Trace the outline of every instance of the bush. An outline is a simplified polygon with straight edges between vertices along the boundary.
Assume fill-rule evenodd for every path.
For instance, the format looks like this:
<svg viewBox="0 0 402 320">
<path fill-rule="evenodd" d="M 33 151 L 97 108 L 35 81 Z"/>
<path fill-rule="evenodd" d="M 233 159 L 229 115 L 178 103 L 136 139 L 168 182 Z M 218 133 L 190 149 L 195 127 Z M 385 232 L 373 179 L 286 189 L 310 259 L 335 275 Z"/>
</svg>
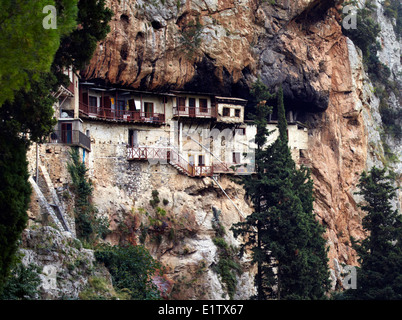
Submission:
<svg viewBox="0 0 402 320">
<path fill-rule="evenodd" d="M 22 263 L 18 263 L 12 271 L 11 274 L 7 280 L 3 291 L 0 295 L 0 300 L 31 300 L 36 299 L 37 292 L 37 288 L 41 282 L 39 275 L 38 275 L 41 271 L 39 267 L 33 264 L 26 267 Z"/>
<path fill-rule="evenodd" d="M 75 220 L 78 238 L 87 241 L 94 241 L 98 236 L 103 238 L 110 232 L 108 228 L 109 226 L 107 219 L 98 216 L 96 207 L 91 202 L 91 198 L 93 190 L 92 184 L 87 175 L 88 170 L 83 162 L 81 162 L 79 157 L 78 148 L 73 148 L 70 154 L 72 160 L 67 167 L 72 179 L 72 188 L 75 195 Z"/>
<path fill-rule="evenodd" d="M 105 266 L 111 274 L 113 283 L 116 290 L 127 292 L 132 300 L 155 300 L 160 299 L 160 294 L 157 288 L 152 282 L 152 277 L 161 267 L 160 263 L 153 259 L 147 249 L 143 246 L 111 246 L 105 245 L 98 248 L 95 252 L 95 256 L 98 262 L 104 263 Z"/>
</svg>

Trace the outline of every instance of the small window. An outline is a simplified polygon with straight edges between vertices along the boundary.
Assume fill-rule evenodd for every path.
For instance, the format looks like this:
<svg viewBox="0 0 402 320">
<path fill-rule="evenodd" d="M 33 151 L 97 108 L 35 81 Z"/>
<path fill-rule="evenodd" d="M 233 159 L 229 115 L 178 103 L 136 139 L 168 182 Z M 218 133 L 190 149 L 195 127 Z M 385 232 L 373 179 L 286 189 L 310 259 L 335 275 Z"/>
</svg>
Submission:
<svg viewBox="0 0 402 320">
<path fill-rule="evenodd" d="M 235 134 L 242 135 L 240 136 L 245 136 L 246 134 L 246 128 L 236 128 L 235 130 Z"/>
<path fill-rule="evenodd" d="M 240 164 L 240 152 L 233 152 L 233 163 L 236 164 Z"/>
<path fill-rule="evenodd" d="M 177 97 L 177 107 L 178 111 L 185 111 L 186 105 L 186 98 L 184 97 Z"/>
<path fill-rule="evenodd" d="M 89 96 L 89 112 L 91 113 L 95 113 L 95 114 L 97 113 L 98 101 L 97 97 L 95 96 Z"/>
<path fill-rule="evenodd" d="M 208 112 L 208 104 L 207 99 L 201 99 L 200 97 L 199 101 L 200 105 L 200 112 L 204 113 Z"/>
<path fill-rule="evenodd" d="M 153 109 L 154 107 L 153 103 L 149 102 L 144 102 L 144 107 L 145 117 L 148 118 L 153 117 L 153 111 L 154 113 Z"/>
<path fill-rule="evenodd" d="M 129 129 L 128 134 L 128 145 L 132 147 L 138 147 L 138 130 Z"/>
<path fill-rule="evenodd" d="M 230 115 L 230 108 L 223 108 L 223 116 L 225 117 L 229 117 Z"/>
<path fill-rule="evenodd" d="M 239 109 L 235 109 L 235 117 L 238 117 L 239 119 L 241 112 L 241 110 Z"/>
<path fill-rule="evenodd" d="M 93 96 L 89 96 L 89 105 L 92 106 L 97 107 L 97 97 Z"/>
<path fill-rule="evenodd" d="M 198 165 L 201 166 L 205 166 L 205 156 L 203 155 L 199 155 L 198 158 Z"/>
</svg>

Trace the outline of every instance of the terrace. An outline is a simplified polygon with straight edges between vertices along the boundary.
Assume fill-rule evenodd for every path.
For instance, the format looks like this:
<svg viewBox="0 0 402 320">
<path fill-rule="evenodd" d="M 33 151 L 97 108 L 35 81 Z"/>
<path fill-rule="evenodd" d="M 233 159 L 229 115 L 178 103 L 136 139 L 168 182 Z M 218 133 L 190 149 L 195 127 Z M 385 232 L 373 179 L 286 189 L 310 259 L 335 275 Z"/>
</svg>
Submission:
<svg viewBox="0 0 402 320">
<path fill-rule="evenodd" d="M 216 107 L 212 103 L 210 97 L 201 97 L 191 96 L 187 97 L 183 96 L 177 96 L 176 99 L 176 106 L 173 107 L 173 117 L 178 117 L 201 118 L 216 118 L 217 116 Z"/>
<path fill-rule="evenodd" d="M 99 120 L 115 122 L 144 123 L 161 125 L 165 123 L 166 97 L 162 95 L 145 94 L 140 92 L 135 92 L 132 90 L 127 90 L 112 88 L 104 88 L 86 83 L 82 83 L 80 87 L 79 112 L 81 117 L 93 120 Z"/>
</svg>

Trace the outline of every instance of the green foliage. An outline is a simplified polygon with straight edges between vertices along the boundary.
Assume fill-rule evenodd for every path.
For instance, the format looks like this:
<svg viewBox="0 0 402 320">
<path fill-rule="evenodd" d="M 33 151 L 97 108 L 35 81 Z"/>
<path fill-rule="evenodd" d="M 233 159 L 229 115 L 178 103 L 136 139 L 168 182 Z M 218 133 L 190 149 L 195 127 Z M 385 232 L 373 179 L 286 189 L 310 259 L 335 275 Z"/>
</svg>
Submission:
<svg viewBox="0 0 402 320">
<path fill-rule="evenodd" d="M 386 67 L 378 61 L 377 52 L 380 47 L 376 40 L 381 30 L 380 26 L 374 20 L 372 16 L 375 7 L 372 3 L 372 1 L 367 1 L 366 4 L 362 8 L 358 8 L 356 13 L 357 25 L 357 29 L 346 29 L 342 28 L 343 33 L 351 39 L 362 51 L 367 70 L 371 77 L 378 79 L 388 79 Z M 352 4 L 356 6 L 356 1 L 349 1 L 344 3 L 344 5 Z"/>
<path fill-rule="evenodd" d="M 393 25 L 394 30 L 397 36 L 400 39 L 402 35 L 402 3 L 398 0 L 387 0 L 382 3 L 382 4 L 384 8 L 384 15 L 390 19 L 395 19 L 395 23 Z"/>
<path fill-rule="evenodd" d="M 16 92 L 21 89 L 29 91 L 31 79 L 37 80 L 41 73 L 49 72 L 55 54 L 59 46 L 61 37 L 69 33 L 76 26 L 75 21 L 77 13 L 76 6 L 78 0 L 57 0 L 57 29 L 44 29 L 42 23 L 47 14 L 42 12 L 45 5 L 55 5 L 55 1 L 47 0 L 38 0 L 34 1 L 24 0 L 2 0 L 0 4 L 0 46 L 3 50 L 0 50 L 0 108 L 6 100 L 12 101 Z"/>
<path fill-rule="evenodd" d="M 325 293 L 329 288 L 329 279 L 327 251 L 323 237 L 324 228 L 318 224 L 312 211 L 313 205 L 313 186 L 308 169 L 297 170 L 291 156 L 286 137 L 286 120 L 284 116 L 283 98 L 278 97 L 278 119 L 282 134 L 271 146 L 260 146 L 256 153 L 256 176 L 246 176 L 243 181 L 246 195 L 252 200 L 255 210 L 244 222 L 237 223 L 232 229 L 235 236 L 242 236 L 245 241 L 241 248 L 241 252 L 249 248 L 252 252 L 252 262 L 257 264 L 256 284 L 257 288 L 257 299 L 261 300 L 270 298 L 283 299 L 325 299 Z M 260 125 L 267 121 L 257 117 Z M 257 137 L 259 141 L 265 141 L 264 137 Z M 257 130 L 257 136 L 264 132 Z M 281 89 L 277 95 L 282 95 Z"/>
<path fill-rule="evenodd" d="M 61 37 L 65 38 L 77 25 L 77 0 L 38 0 L 34 1 L 22 0 L 6 0 L 0 2 L 0 81 L 0 180 L 0 287 L 8 274 L 20 235 L 26 224 L 27 218 L 26 213 L 30 199 L 31 189 L 29 184 L 26 157 L 27 146 L 32 142 L 42 142 L 54 125 L 52 105 L 55 101 L 50 93 L 55 91 L 65 78 L 61 75 L 62 67 L 68 66 L 68 60 L 61 54 L 54 60 L 56 51 L 64 53 L 65 47 L 58 49 Z M 105 3 L 97 0 L 97 5 L 90 7 L 95 1 L 79 1 L 80 19 L 87 19 L 88 23 L 82 23 L 79 32 L 84 39 L 87 32 L 97 39 L 106 34 L 102 31 L 98 32 L 96 19 L 102 19 L 102 10 L 90 11 Z M 55 5 L 57 10 L 57 29 L 43 29 L 42 21 L 49 13 L 41 13 L 46 5 Z M 74 39 L 69 42 L 69 52 L 79 47 L 88 52 L 89 44 L 81 41 L 78 46 Z M 87 56 L 77 54 L 74 58 L 74 65 L 81 65 Z M 92 221 L 84 216 L 80 216 L 84 221 L 80 224 L 88 227 Z M 97 223 L 101 230 L 104 223 Z M 104 27 L 103 20 L 98 23 Z M 82 205 L 78 211 L 87 206 Z M 93 8 L 88 11 L 83 8 Z"/>
<path fill-rule="evenodd" d="M 187 25 L 183 27 L 180 38 L 181 45 L 183 46 L 186 53 L 188 59 L 191 60 L 193 59 L 194 55 L 198 50 L 201 44 L 201 37 L 203 26 L 200 21 L 198 16 L 195 21 L 191 20 Z"/>
<path fill-rule="evenodd" d="M 114 288 L 118 291 L 122 291 L 127 292 L 131 300 L 155 300 L 160 299 L 160 294 L 157 288 L 152 282 L 152 276 L 156 274 L 157 270 L 161 270 L 161 265 L 156 261 L 152 257 L 145 247 L 141 246 L 133 246 L 129 245 L 124 247 L 120 246 L 102 246 L 96 249 L 95 254 L 97 261 L 103 263 L 109 271 L 112 277 Z"/>
<path fill-rule="evenodd" d="M 257 148 L 260 150 L 266 142 L 266 138 L 270 133 L 267 128 L 268 121 L 267 119 L 268 115 L 272 113 L 272 107 L 268 106 L 267 103 L 268 100 L 273 98 L 275 95 L 271 94 L 268 88 L 260 79 L 256 79 L 258 80 L 252 85 L 251 89 L 251 93 L 254 101 L 256 105 L 256 109 L 254 114 L 249 115 L 250 119 L 253 120 L 256 125 L 257 129 L 257 134 L 255 138 L 255 143 L 257 144 Z"/>
<path fill-rule="evenodd" d="M 116 292 L 112 285 L 103 277 L 93 276 L 88 279 L 88 284 L 84 290 L 80 292 L 79 297 L 82 300 L 130 300 L 130 295 L 123 290 Z"/>
<path fill-rule="evenodd" d="M 357 8 L 356 19 L 357 17 L 357 28 L 348 30 L 343 28 L 342 30 L 344 34 L 350 38 L 362 51 L 364 56 L 368 56 L 370 48 L 376 45 L 376 39 L 380 31 L 380 26 L 376 23 L 372 17 L 372 12 L 375 7 L 371 0 L 368 0 L 362 8 Z M 357 6 L 356 1 L 348 1 L 343 4 L 346 5 L 351 4 Z"/>
<path fill-rule="evenodd" d="M 217 218 L 213 223 L 213 227 L 216 236 L 213 238 L 213 242 L 218 249 L 218 260 L 217 264 L 213 266 L 214 271 L 218 273 L 222 281 L 225 285 L 227 291 L 229 295 L 230 299 L 233 299 L 236 291 L 237 283 L 237 279 L 236 275 L 240 275 L 242 273 L 242 269 L 238 257 L 238 249 L 233 246 L 229 246 L 225 240 L 224 235 L 226 234 L 225 230 L 223 226 Z M 218 216 L 220 213 L 218 211 Z"/>
<path fill-rule="evenodd" d="M 54 112 L 53 107 L 55 100 L 50 93 L 57 88 L 57 79 L 50 73 L 42 73 L 37 80 L 31 80 L 31 87 L 29 91 L 19 90 L 15 95 L 14 102 L 6 101 L 0 109 L 0 119 L 2 119 L 3 133 L 10 137 L 15 137 L 20 136 L 26 143 L 35 142 L 43 142 L 44 137 L 51 133 L 56 122 L 53 117 Z"/>
<path fill-rule="evenodd" d="M 152 193 L 152 198 L 149 202 L 152 207 L 155 208 L 157 207 L 160 202 L 160 200 L 158 196 L 159 196 L 159 192 L 157 190 L 153 190 Z"/>
<path fill-rule="evenodd" d="M 388 107 L 387 102 L 391 91 L 393 91 L 398 98 L 400 98 L 400 89 L 397 84 L 389 80 L 391 73 L 390 69 L 379 60 L 377 53 L 381 50 L 381 46 L 376 39 L 381 31 L 380 26 L 376 23 L 372 17 L 372 12 L 375 7 L 371 1 L 367 1 L 364 7 L 357 10 L 357 29 L 343 30 L 344 34 L 348 36 L 362 51 L 363 55 L 363 61 L 367 72 L 371 80 L 377 88 L 375 94 L 380 98 L 380 112 L 385 131 L 389 135 L 399 140 L 402 136 L 401 121 L 401 113 Z M 396 19 L 396 23 L 394 27 L 396 33 L 400 38 L 402 27 L 402 3 L 398 0 L 387 0 L 381 4 L 384 6 L 384 13 L 387 17 Z M 355 1 L 349 1 L 344 5 L 352 3 L 356 5 Z"/>
<path fill-rule="evenodd" d="M 95 241 L 99 237 L 104 238 L 109 232 L 107 219 L 98 217 L 96 207 L 91 203 L 91 199 L 93 188 L 91 181 L 87 178 L 87 172 L 88 170 L 85 165 L 80 159 L 78 148 L 73 148 L 70 154 L 72 161 L 68 163 L 67 168 L 72 179 L 72 190 L 75 195 L 75 219 L 77 235 L 80 239 L 87 241 Z"/>
<path fill-rule="evenodd" d="M 26 152 L 26 145 L 22 140 L 15 137 L 11 137 L 2 129 L 7 129 L 0 126 L 0 133 L 0 207 L 0 289 L 8 275 L 13 261 L 13 257 L 18 247 L 18 241 L 22 232 L 26 225 L 28 218 L 26 213 L 30 201 L 31 189 L 28 179 L 29 176 L 27 167 Z"/>
<path fill-rule="evenodd" d="M 402 139 L 402 129 L 401 125 L 402 121 L 402 109 L 396 109 L 390 108 L 387 102 L 390 96 L 388 91 L 381 86 L 381 87 L 376 88 L 375 95 L 380 99 L 379 110 L 384 128 L 385 134 L 393 137 L 398 140 Z M 391 87 L 391 82 L 388 82 L 387 88 Z M 396 92 L 397 96 L 400 95 L 400 92 Z M 385 143 L 383 143 L 384 149 L 386 149 Z M 396 83 L 396 87 L 398 86 Z"/>
<path fill-rule="evenodd" d="M 90 60 L 96 48 L 98 41 L 103 40 L 110 31 L 110 27 L 108 24 L 113 15 L 112 11 L 109 8 L 105 7 L 105 0 L 87 0 L 78 2 L 78 13 L 77 22 L 81 27 L 76 29 L 70 34 L 62 39 L 60 46 L 55 57 L 55 64 L 60 67 L 67 67 L 72 66 L 76 70 L 82 70 Z"/>
<path fill-rule="evenodd" d="M 277 95 L 278 103 L 277 101 L 278 109 L 278 121 L 279 137 L 282 141 L 286 141 L 288 140 L 287 131 L 287 124 L 286 115 L 283 98 L 283 90 L 281 85 L 280 87 Z"/>
<path fill-rule="evenodd" d="M 393 185 L 393 179 L 390 175 L 386 175 L 386 169 L 381 169 L 374 167 L 367 173 L 363 172 L 361 175 L 358 186 L 360 190 L 357 194 L 362 195 L 364 199 L 363 203 L 359 205 L 367 214 L 363 219 L 362 223 L 364 230 L 368 232 L 369 236 L 359 242 L 352 239 L 352 243 L 359 256 L 360 267 L 357 271 L 357 289 L 352 289 L 348 290 L 344 293 L 343 298 L 352 299 L 398 300 L 402 299 L 402 217 L 398 211 L 392 209 L 391 201 L 396 195 L 396 189 Z"/>
<path fill-rule="evenodd" d="M 0 300 L 32 300 L 37 298 L 37 287 L 40 285 L 41 281 L 39 274 L 41 270 L 37 265 L 31 264 L 26 267 L 21 263 L 17 263 L 13 269 L 10 276 L 7 279 L 2 293 L 0 293 Z"/>
</svg>

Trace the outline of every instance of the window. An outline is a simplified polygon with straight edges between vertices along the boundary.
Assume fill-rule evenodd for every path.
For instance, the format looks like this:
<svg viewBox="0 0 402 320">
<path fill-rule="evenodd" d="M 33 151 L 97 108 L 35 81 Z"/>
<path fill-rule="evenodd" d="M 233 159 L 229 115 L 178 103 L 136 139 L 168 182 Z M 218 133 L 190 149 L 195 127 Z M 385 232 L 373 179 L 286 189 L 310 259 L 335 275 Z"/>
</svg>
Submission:
<svg viewBox="0 0 402 320">
<path fill-rule="evenodd" d="M 196 99 L 194 98 L 189 98 L 189 116 L 191 117 L 195 117 L 196 115 L 196 109 L 195 111 L 196 103 Z"/>
<path fill-rule="evenodd" d="M 194 98 L 189 98 L 189 107 L 191 108 L 195 108 L 196 106 L 196 99 Z"/>
<path fill-rule="evenodd" d="M 117 110 L 116 114 L 117 118 L 122 118 L 124 113 L 125 105 L 125 101 L 123 100 L 117 100 Z"/>
<path fill-rule="evenodd" d="M 233 163 L 236 164 L 240 164 L 240 152 L 233 152 Z"/>
<path fill-rule="evenodd" d="M 223 111 L 223 116 L 225 117 L 229 117 L 230 115 L 230 108 L 225 108 L 224 106 Z"/>
<path fill-rule="evenodd" d="M 153 117 L 153 103 L 149 102 L 145 102 L 144 105 L 144 110 L 146 119 L 147 118 Z"/>
<path fill-rule="evenodd" d="M 138 130 L 129 129 L 128 134 L 128 142 L 129 146 L 134 147 L 138 147 Z"/>
<path fill-rule="evenodd" d="M 205 166 L 205 156 L 203 155 L 199 155 L 198 158 L 198 165 L 201 166 Z"/>
<path fill-rule="evenodd" d="M 236 128 L 235 130 L 235 134 L 241 135 L 242 136 L 246 135 L 246 128 Z"/>
<path fill-rule="evenodd" d="M 241 112 L 241 110 L 239 109 L 235 109 L 235 117 L 238 117 L 239 119 Z"/>
<path fill-rule="evenodd" d="M 208 111 L 208 103 L 207 99 L 204 99 L 200 98 L 199 100 L 200 108 L 200 112 L 205 113 L 209 112 Z"/>
<path fill-rule="evenodd" d="M 89 96 L 89 112 L 92 113 L 97 113 L 98 99 L 96 96 Z"/>
<path fill-rule="evenodd" d="M 61 142 L 64 143 L 71 144 L 72 142 L 72 123 L 61 123 Z"/>
<path fill-rule="evenodd" d="M 185 111 L 186 102 L 186 98 L 184 97 L 177 97 L 177 110 L 180 111 Z"/>
</svg>

